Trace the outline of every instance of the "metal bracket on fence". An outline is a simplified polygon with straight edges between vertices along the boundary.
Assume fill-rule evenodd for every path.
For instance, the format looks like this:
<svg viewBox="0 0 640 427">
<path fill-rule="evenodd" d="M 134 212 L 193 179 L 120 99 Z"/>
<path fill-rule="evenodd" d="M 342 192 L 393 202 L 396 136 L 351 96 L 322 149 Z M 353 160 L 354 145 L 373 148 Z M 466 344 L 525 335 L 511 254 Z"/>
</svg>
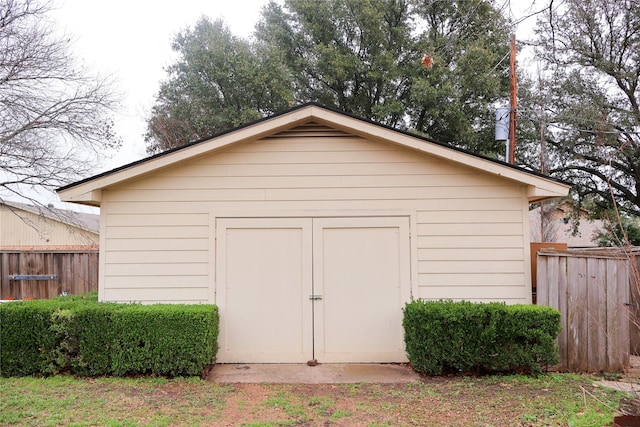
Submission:
<svg viewBox="0 0 640 427">
<path fill-rule="evenodd" d="M 54 280 L 58 277 L 55 275 L 10 275 L 9 278 L 11 280 L 37 280 L 35 281 L 42 280 Z"/>
</svg>

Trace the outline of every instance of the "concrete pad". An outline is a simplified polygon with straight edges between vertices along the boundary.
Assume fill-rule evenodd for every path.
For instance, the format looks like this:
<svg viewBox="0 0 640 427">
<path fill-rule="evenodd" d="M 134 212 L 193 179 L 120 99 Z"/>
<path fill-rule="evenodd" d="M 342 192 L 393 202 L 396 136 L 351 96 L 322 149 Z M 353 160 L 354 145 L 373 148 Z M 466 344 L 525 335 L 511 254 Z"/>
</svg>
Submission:
<svg viewBox="0 0 640 427">
<path fill-rule="evenodd" d="M 273 383 L 306 384 L 362 383 L 407 383 L 420 381 L 420 376 L 416 373 L 406 364 L 321 364 L 312 367 L 305 364 L 215 364 L 206 379 L 218 383 Z"/>
</svg>

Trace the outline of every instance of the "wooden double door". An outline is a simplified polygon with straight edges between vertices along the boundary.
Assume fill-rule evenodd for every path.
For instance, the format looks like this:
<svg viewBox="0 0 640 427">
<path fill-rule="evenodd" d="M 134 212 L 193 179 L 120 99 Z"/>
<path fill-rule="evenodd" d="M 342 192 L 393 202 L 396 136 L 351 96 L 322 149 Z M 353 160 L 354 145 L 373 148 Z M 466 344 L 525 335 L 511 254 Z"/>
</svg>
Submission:
<svg viewBox="0 0 640 427">
<path fill-rule="evenodd" d="M 403 338 L 402 309 L 409 296 L 410 280 L 409 217 L 325 217 L 319 218 L 217 218 L 216 225 L 216 302 L 220 310 L 220 329 L 218 363 L 298 363 L 316 359 L 321 363 L 406 362 Z"/>
</svg>

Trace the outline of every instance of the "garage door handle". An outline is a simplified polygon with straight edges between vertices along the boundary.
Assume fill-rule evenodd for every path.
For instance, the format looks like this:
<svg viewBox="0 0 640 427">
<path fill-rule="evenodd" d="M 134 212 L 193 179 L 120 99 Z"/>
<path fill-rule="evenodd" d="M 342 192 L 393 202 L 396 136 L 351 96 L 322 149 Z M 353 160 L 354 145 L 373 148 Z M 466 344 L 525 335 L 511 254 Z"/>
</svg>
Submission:
<svg viewBox="0 0 640 427">
<path fill-rule="evenodd" d="M 322 295 L 310 295 L 309 298 L 311 300 L 320 300 L 322 299 Z"/>
</svg>

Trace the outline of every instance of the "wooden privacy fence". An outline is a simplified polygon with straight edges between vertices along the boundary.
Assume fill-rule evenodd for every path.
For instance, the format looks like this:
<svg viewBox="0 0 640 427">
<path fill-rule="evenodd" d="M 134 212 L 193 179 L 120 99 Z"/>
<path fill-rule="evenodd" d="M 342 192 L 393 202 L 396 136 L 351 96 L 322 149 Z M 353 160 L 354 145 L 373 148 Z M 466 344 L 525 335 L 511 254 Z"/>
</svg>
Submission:
<svg viewBox="0 0 640 427">
<path fill-rule="evenodd" d="M 38 251 L 0 250 L 0 299 L 41 299 L 54 297 L 63 294 L 78 294 L 98 290 L 98 250 L 66 250 Z"/>
<path fill-rule="evenodd" d="M 573 250 L 565 251 L 541 250 L 537 256 L 537 292 L 538 304 L 550 306 L 559 310 L 561 314 L 562 330 L 558 339 L 560 351 L 560 369 L 573 372 L 620 372 L 629 366 L 631 322 L 630 297 L 630 271 L 628 257 L 621 251 L 586 250 L 588 251 Z"/>
</svg>

